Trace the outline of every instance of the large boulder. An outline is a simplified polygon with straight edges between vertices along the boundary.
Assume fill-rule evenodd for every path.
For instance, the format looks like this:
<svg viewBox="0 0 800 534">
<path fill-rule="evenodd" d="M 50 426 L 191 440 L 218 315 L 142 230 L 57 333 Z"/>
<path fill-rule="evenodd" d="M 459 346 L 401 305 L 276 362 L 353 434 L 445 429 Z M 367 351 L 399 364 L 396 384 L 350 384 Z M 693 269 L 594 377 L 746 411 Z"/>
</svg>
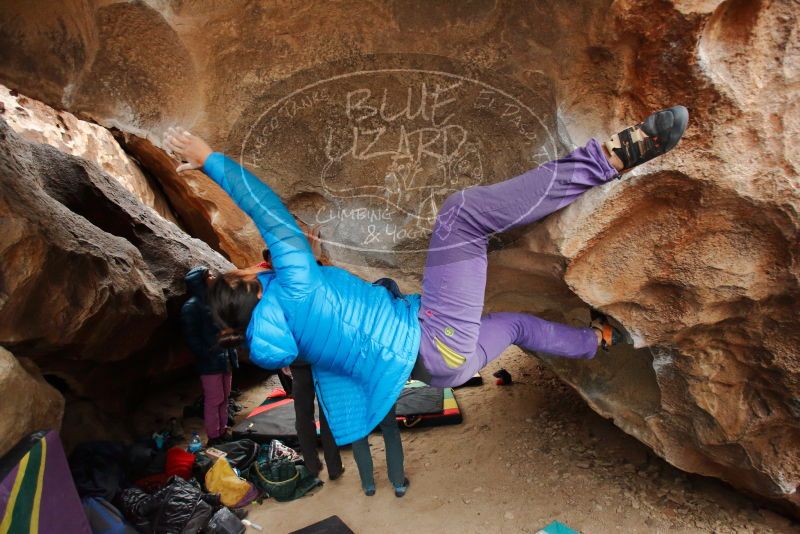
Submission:
<svg viewBox="0 0 800 534">
<path fill-rule="evenodd" d="M 63 101 L 70 88 L 74 87 L 84 69 L 92 63 L 98 48 L 98 34 L 92 4 L 84 0 L 46 0 L 34 2 L 23 0 L 11 0 L 3 3 L 0 13 L 0 50 L 5 51 L 2 55 L 2 80 L 7 85 L 30 88 L 26 95 L 57 105 Z"/>
<path fill-rule="evenodd" d="M 26 142 L 19 137 L 0 119 L 0 133 L 5 139 L 0 157 L 9 162 L 9 167 L 23 170 L 28 176 L 8 175 L 11 182 L 32 188 L 38 185 L 43 193 L 75 215 L 82 217 L 87 223 L 95 227 L 94 233 L 102 232 L 109 236 L 120 238 L 136 249 L 144 261 L 148 272 L 157 280 L 160 296 L 168 302 L 185 296 L 184 275 L 192 266 L 205 265 L 214 270 L 223 271 L 233 267 L 204 242 L 190 237 L 174 224 L 162 218 L 152 210 L 142 204 L 116 180 L 103 171 L 95 163 L 68 155 L 50 146 Z M 45 217 L 41 224 L 49 223 Z"/>
<path fill-rule="evenodd" d="M 25 358 L 19 359 L 0 346 L 0 457 L 9 450 L 23 437 L 37 430 L 59 429 L 64 411 L 64 399 L 58 391 L 46 382 L 33 362 Z"/>
<path fill-rule="evenodd" d="M 118 139 L 107 129 L 94 123 L 79 119 L 69 112 L 56 110 L 40 101 L 27 97 L 0 85 L 0 114 L 18 134 L 27 140 L 50 145 L 62 151 L 95 163 L 108 174 L 116 179 L 141 203 L 152 208 L 162 217 L 181 226 L 192 236 L 202 240 L 239 267 L 250 266 L 262 260 L 263 241 L 254 225 L 216 184 L 201 172 L 193 171 L 180 174 L 175 172 L 176 162 L 168 155 L 147 140 L 131 134 L 116 132 Z"/>
<path fill-rule="evenodd" d="M 94 359 L 119 359 L 142 347 L 155 329 L 166 317 L 165 298 L 160 283 L 148 268 L 139 250 L 128 240 L 104 231 L 48 194 L 44 187 L 49 173 L 53 179 L 76 174 L 83 164 L 98 176 L 104 176 L 120 191 L 125 191 L 95 166 L 46 146 L 24 141 L 0 118 L 0 203 L 2 238 L 0 246 L 4 260 L 0 268 L 3 285 L 3 297 L 0 301 L 0 342 L 20 356 L 42 357 L 67 351 L 72 357 Z"/>
<path fill-rule="evenodd" d="M 0 344 L 36 362 L 44 374 L 54 376 L 73 395 L 120 414 L 130 394 L 138 391 L 140 383 L 191 360 L 179 355 L 177 315 L 185 296 L 184 274 L 194 265 L 205 265 L 220 272 L 234 267 L 202 241 L 193 238 L 140 202 L 114 178 L 102 171 L 95 163 L 60 152 L 56 148 L 24 140 L 0 118 L 0 233 L 2 296 L 0 300 Z"/>
<path fill-rule="evenodd" d="M 275 5 L 233 2 L 131 2 L 89 7 L 84 3 L 54 4 L 47 28 L 60 41 L 74 46 L 50 52 L 23 2 L 10 11 L 14 25 L 0 24 L 0 42 L 14 38 L 15 52 L 0 56 L 0 75 L 10 86 L 142 137 L 158 140 L 166 127 L 179 123 L 208 138 L 214 147 L 236 156 L 275 188 L 307 223 L 324 223 L 322 234 L 334 259 L 367 276 L 389 273 L 415 288 L 433 215 L 445 195 L 457 188 L 511 177 L 592 137 L 606 135 L 661 107 L 681 102 L 690 108 L 691 126 L 677 151 L 638 170 L 628 179 L 599 188 L 538 225 L 493 242 L 487 295 L 489 308 L 523 310 L 578 324 L 587 321 L 589 305 L 606 311 L 629 333 L 637 348 L 602 354 L 592 362 L 545 360 L 595 408 L 679 468 L 722 478 L 741 488 L 800 509 L 800 407 L 798 228 L 800 224 L 798 156 L 792 145 L 800 130 L 798 7 L 793 0 L 597 0 L 500 3 L 491 1 L 417 2 Z M 207 212 L 198 218 L 207 239 L 221 241 L 214 222 L 222 200 L 204 206 L 184 192 L 171 196 Z"/>
<path fill-rule="evenodd" d="M 14 52 L 2 54 L 1 78 L 7 85 L 17 88 L 31 88 L 20 92 L 58 107 L 66 106 L 75 111 L 83 111 L 88 115 L 101 117 L 131 131 L 143 132 L 165 121 L 189 120 L 197 110 L 200 94 L 192 79 L 194 75 L 193 62 L 177 33 L 162 13 L 142 2 L 89 2 L 85 0 L 49 0 L 33 2 L 9 0 L 0 11 L 0 49 Z"/>
<path fill-rule="evenodd" d="M 200 171 L 188 171 L 177 174 L 176 169 L 178 163 L 171 157 L 148 140 L 132 134 L 120 134 L 121 141 L 127 151 L 153 176 L 157 179 L 187 232 L 206 243 L 223 255 L 235 265 L 241 268 L 249 267 L 263 261 L 262 251 L 265 247 L 263 240 L 254 224 L 213 180 Z"/>
<path fill-rule="evenodd" d="M 752 200 L 714 182 L 700 182 L 676 171 L 645 174 L 596 192 L 531 231 L 516 248 L 493 252 L 488 304 L 492 310 L 528 310 L 558 321 L 585 325 L 589 321 L 584 302 L 609 313 L 631 336 L 635 348 L 615 348 L 588 361 L 542 358 L 563 379 L 574 386 L 595 409 L 680 468 L 725 479 L 740 488 L 797 505 L 798 447 L 800 440 L 796 401 L 800 380 L 797 356 L 800 343 L 800 319 L 797 259 L 790 252 L 797 249 L 797 223 L 783 206 Z M 508 292 L 510 279 L 521 280 L 514 293 Z M 788 204 L 800 201 L 797 195 L 786 193 Z"/>
<path fill-rule="evenodd" d="M 659 64 L 657 46 L 648 47 L 635 86 L 652 79 L 665 80 L 662 90 L 679 89 L 674 74 L 681 67 L 691 78 L 694 119 L 689 135 L 678 151 L 630 179 L 593 194 L 533 231 L 530 243 L 548 243 L 534 249 L 564 258 L 564 280 L 580 299 L 611 314 L 628 330 L 639 350 L 616 353 L 579 368 L 571 362 L 552 362 L 562 377 L 576 386 L 592 405 L 681 469 L 723 478 L 734 485 L 800 509 L 800 350 L 800 187 L 798 157 L 788 148 L 800 128 L 798 18 L 797 3 L 722 1 L 708 18 L 676 13 L 674 17 L 695 22 L 669 64 Z M 622 11 L 620 24 L 641 28 L 651 42 L 657 37 L 639 21 L 638 12 Z"/>
<path fill-rule="evenodd" d="M 152 208 L 165 219 L 176 222 L 169 205 L 158 184 L 147 177 L 132 160 L 128 157 L 108 130 L 96 124 L 81 120 L 68 112 L 56 110 L 37 100 L 21 95 L 0 85 L 0 114 L 16 132 L 29 141 L 51 145 L 63 152 L 94 162 L 107 173 L 116 179 L 143 204 Z"/>
</svg>

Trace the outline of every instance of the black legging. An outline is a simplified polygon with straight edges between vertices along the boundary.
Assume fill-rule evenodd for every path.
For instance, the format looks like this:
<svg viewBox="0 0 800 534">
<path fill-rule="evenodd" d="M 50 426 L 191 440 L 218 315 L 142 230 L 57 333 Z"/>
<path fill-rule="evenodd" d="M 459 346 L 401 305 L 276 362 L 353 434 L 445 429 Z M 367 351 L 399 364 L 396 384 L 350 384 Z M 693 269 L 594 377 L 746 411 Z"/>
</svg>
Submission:
<svg viewBox="0 0 800 534">
<path fill-rule="evenodd" d="M 311 368 L 306 365 L 291 365 L 292 389 L 296 418 L 296 429 L 301 451 L 307 468 L 314 476 L 318 476 L 322 468 L 317 452 L 317 436 L 315 420 L 315 393 Z M 341 475 L 343 468 L 339 451 L 325 417 L 324 413 L 321 409 L 319 413 L 320 425 L 320 433 L 325 461 L 330 478 L 337 478 Z"/>
</svg>

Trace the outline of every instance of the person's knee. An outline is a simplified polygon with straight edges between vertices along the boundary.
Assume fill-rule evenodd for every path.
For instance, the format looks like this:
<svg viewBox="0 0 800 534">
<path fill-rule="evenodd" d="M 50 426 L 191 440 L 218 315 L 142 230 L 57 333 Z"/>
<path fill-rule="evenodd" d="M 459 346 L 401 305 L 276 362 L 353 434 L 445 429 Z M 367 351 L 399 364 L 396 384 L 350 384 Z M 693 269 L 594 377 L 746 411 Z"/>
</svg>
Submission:
<svg viewBox="0 0 800 534">
<path fill-rule="evenodd" d="M 211 410 L 215 412 L 221 411 L 224 406 L 222 399 L 214 397 L 209 398 L 205 398 L 204 401 L 206 410 Z"/>
<path fill-rule="evenodd" d="M 221 384 L 217 385 L 213 385 L 209 384 L 204 389 L 204 402 L 211 406 L 219 406 L 225 402 L 225 398 L 224 391 Z"/>
<path fill-rule="evenodd" d="M 451 194 L 446 198 L 439 209 L 439 213 L 445 215 L 449 220 L 453 217 L 458 217 L 462 218 L 468 215 L 471 211 L 473 203 L 472 198 L 473 194 L 471 190 L 462 190 Z"/>
<path fill-rule="evenodd" d="M 364 439 L 353 442 L 351 446 L 353 455 L 357 459 L 365 459 L 371 455 L 370 449 L 369 442 Z"/>
<path fill-rule="evenodd" d="M 400 442 L 400 434 L 399 429 L 396 424 L 392 427 L 386 427 L 381 429 L 383 437 L 385 441 L 393 441 Z"/>
<path fill-rule="evenodd" d="M 385 422 L 380 425 L 382 434 L 385 440 L 393 440 L 400 441 L 400 431 L 396 419 L 391 422 Z"/>
<path fill-rule="evenodd" d="M 304 394 L 300 394 L 300 392 L 296 392 L 293 399 L 296 413 L 303 414 L 314 413 L 314 397 L 309 395 Z"/>
</svg>

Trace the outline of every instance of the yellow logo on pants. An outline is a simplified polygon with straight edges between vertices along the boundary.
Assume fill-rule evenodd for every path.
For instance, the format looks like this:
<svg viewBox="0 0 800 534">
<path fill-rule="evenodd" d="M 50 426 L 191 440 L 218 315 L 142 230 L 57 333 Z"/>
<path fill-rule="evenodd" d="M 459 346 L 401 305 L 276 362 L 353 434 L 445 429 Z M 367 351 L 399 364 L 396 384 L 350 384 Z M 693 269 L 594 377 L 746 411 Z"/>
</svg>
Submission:
<svg viewBox="0 0 800 534">
<path fill-rule="evenodd" d="M 449 368 L 458 368 L 466 362 L 466 358 L 459 354 L 436 338 L 434 338 L 436 346 L 442 356 L 445 363 Z"/>
</svg>

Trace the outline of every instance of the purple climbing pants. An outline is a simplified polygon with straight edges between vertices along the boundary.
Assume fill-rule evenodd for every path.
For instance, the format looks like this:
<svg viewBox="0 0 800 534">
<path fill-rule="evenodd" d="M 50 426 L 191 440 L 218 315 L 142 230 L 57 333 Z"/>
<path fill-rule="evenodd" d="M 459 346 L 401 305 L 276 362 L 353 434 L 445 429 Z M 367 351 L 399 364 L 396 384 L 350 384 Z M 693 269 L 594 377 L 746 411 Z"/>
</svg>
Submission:
<svg viewBox="0 0 800 534">
<path fill-rule="evenodd" d="M 230 395 L 232 383 L 232 374 L 229 372 L 207 375 L 201 375 L 201 379 L 204 393 L 204 420 L 206 432 L 209 439 L 217 438 L 225 434 L 228 422 L 228 400 Z"/>
<path fill-rule="evenodd" d="M 586 191 L 615 177 L 617 172 L 609 163 L 599 143 L 592 138 L 585 147 L 578 148 L 564 158 L 549 162 L 512 179 L 494 185 L 473 187 L 448 196 L 438 213 L 424 270 L 421 306 L 419 315 L 422 332 L 420 359 L 431 377 L 431 385 L 442 387 L 460 385 L 498 356 L 510 345 L 517 345 L 528 350 L 570 358 L 593 358 L 597 348 L 597 338 L 592 328 L 578 328 L 550 322 L 525 313 L 496 313 L 483 315 L 487 265 L 487 242 L 491 235 L 532 223 L 568 205 Z"/>
</svg>

